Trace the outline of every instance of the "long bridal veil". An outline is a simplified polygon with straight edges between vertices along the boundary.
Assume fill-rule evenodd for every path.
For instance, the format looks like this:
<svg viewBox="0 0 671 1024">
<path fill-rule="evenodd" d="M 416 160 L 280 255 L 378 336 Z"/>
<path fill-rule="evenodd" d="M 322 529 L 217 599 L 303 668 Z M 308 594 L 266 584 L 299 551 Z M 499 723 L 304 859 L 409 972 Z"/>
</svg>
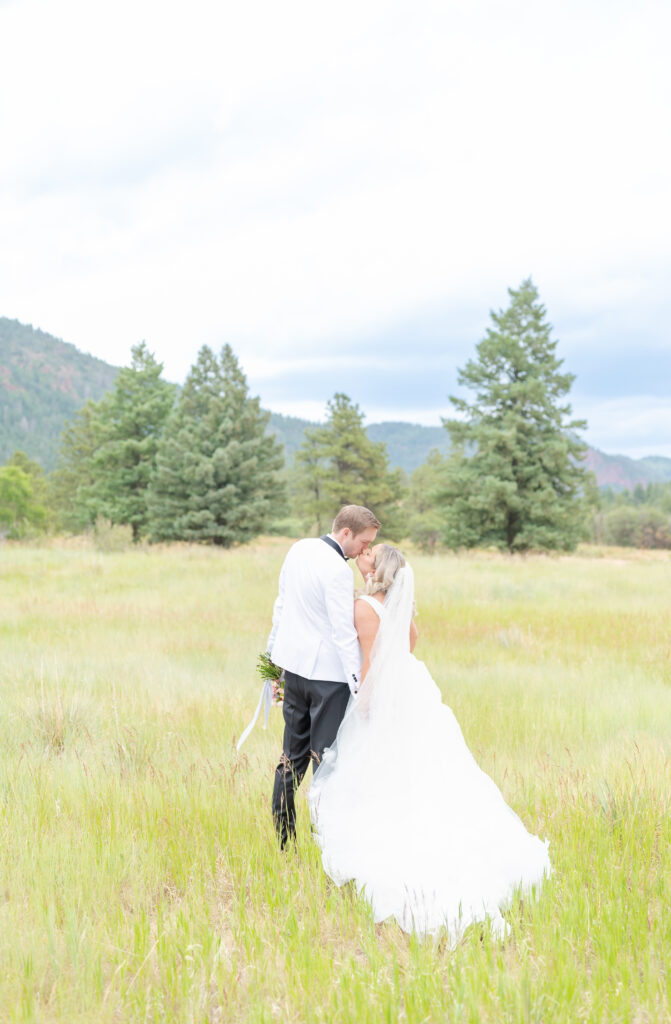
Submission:
<svg viewBox="0 0 671 1024">
<path fill-rule="evenodd" d="M 466 745 L 459 726 L 424 664 L 409 652 L 409 633 L 414 604 L 414 577 L 407 563 L 397 574 L 384 603 L 369 670 L 357 698 L 351 701 L 334 745 L 326 750 L 309 792 L 310 813 L 325 869 L 338 885 L 352 879 L 370 903 L 377 922 L 393 916 L 405 930 L 427 935 L 446 927 L 449 939 L 455 942 L 471 922 L 487 917 L 502 935 L 505 927 L 500 913 L 520 886 L 528 890 L 551 871 L 546 843 L 527 832 L 519 817 L 508 807 L 494 782 L 479 768 Z"/>
</svg>

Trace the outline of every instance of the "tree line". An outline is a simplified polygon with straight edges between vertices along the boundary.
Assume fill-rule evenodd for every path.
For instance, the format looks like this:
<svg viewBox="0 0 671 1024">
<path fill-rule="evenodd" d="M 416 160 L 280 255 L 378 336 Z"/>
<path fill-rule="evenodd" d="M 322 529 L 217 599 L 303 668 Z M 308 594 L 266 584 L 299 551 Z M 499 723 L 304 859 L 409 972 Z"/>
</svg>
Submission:
<svg viewBox="0 0 671 1024">
<path fill-rule="evenodd" d="M 113 388 L 98 402 L 88 401 L 64 427 L 57 469 L 46 478 L 38 464 L 19 452 L 0 470 L 0 530 L 10 537 L 48 529 L 79 533 L 102 521 L 127 529 L 133 540 L 202 542 L 227 547 L 268 532 L 296 535 L 328 531 L 335 509 L 350 501 L 369 506 L 382 522 L 385 539 L 409 538 L 429 552 L 442 545 L 453 549 L 486 546 L 512 551 L 573 550 L 580 541 L 594 539 L 595 523 L 604 540 L 625 504 L 608 509 L 583 461 L 586 448 L 579 435 L 587 424 L 573 418 L 567 396 L 575 377 L 564 371 L 536 286 L 529 279 L 510 291 L 508 308 L 491 314 L 492 324 L 457 377 L 463 394 L 450 397 L 454 415 L 442 421 L 452 441 L 448 456 L 436 451 L 409 477 L 390 466 L 385 444 L 370 440 L 364 428 L 364 414 L 348 395 L 337 392 L 327 404 L 325 423 L 308 430 L 290 466 L 286 464 L 281 445 L 268 429 L 269 415 L 250 392 L 234 351 L 226 344 L 218 355 L 203 345 L 181 389 L 163 379 L 162 366 L 143 343 L 132 348 L 130 365 L 119 372 Z M 657 523 L 657 543 L 667 536 Z M 667 534 L 670 507 L 664 511 Z"/>
<path fill-rule="evenodd" d="M 594 538 L 597 542 L 615 545 L 654 549 L 671 549 L 671 483 L 650 483 L 645 487 L 639 483 L 631 490 L 614 491 L 609 489 L 602 492 L 594 524 Z"/>
</svg>

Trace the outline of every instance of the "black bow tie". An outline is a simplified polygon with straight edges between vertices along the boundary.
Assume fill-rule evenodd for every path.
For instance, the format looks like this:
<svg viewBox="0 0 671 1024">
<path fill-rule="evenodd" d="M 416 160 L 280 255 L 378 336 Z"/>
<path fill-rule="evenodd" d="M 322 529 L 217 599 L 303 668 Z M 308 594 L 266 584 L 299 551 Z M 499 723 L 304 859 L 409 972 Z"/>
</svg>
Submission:
<svg viewBox="0 0 671 1024">
<path fill-rule="evenodd" d="M 348 561 L 348 557 L 344 553 L 337 542 L 330 537 L 324 534 L 320 539 L 330 546 L 333 550 L 337 552 L 345 561 Z"/>
</svg>

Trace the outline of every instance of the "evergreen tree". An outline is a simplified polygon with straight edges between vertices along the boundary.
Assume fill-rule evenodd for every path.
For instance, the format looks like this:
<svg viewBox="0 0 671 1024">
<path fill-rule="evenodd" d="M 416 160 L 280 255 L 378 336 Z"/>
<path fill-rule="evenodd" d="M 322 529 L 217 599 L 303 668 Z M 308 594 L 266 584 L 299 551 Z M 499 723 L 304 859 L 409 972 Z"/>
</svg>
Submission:
<svg viewBox="0 0 671 1024">
<path fill-rule="evenodd" d="M 48 476 L 49 506 L 59 528 L 76 533 L 92 526 L 100 512 L 100 499 L 96 492 L 97 476 L 95 457 L 99 448 L 106 441 L 100 409 L 100 403 L 89 400 L 65 426 L 61 435 L 60 448 L 56 469 Z"/>
<path fill-rule="evenodd" d="M 98 408 L 102 438 L 93 456 L 93 473 L 95 480 L 92 497 L 98 515 L 104 515 L 112 524 L 131 525 L 135 542 L 146 532 L 148 518 L 147 491 L 155 464 L 160 434 L 174 403 L 176 386 L 161 378 L 163 368 L 143 342 L 132 348 L 131 367 L 120 369 L 113 390 L 100 401 Z"/>
<path fill-rule="evenodd" d="M 320 533 L 328 529 L 337 510 L 344 504 L 359 504 L 370 508 L 382 523 L 384 536 L 399 539 L 403 534 L 404 521 L 400 507 L 403 486 L 400 470 L 390 471 L 385 443 L 374 443 L 368 437 L 363 426 L 363 415 L 358 406 L 342 393 L 338 393 L 327 403 L 328 415 L 327 424 L 305 431 L 305 440 L 295 456 L 300 468 L 299 511 L 305 521 L 315 526 Z"/>
<path fill-rule="evenodd" d="M 440 451 L 432 449 L 424 463 L 417 467 L 410 477 L 408 494 L 405 504 L 408 517 L 408 537 L 426 553 L 433 553 L 443 533 L 444 519 L 440 502 L 440 495 L 445 486 L 446 459 Z"/>
<path fill-rule="evenodd" d="M 556 346 L 534 283 L 527 278 L 517 290 L 509 289 L 511 303 L 506 310 L 491 314 L 493 324 L 477 347 L 477 358 L 469 360 L 458 376 L 459 384 L 475 392 L 475 399 L 449 398 L 461 418 L 443 421 L 455 448 L 448 460 L 448 477 L 443 495 L 447 517 L 445 539 L 450 547 L 495 546 L 514 551 L 533 549 L 573 549 L 585 533 L 585 493 L 590 478 L 582 462 L 586 448 L 575 432 L 585 428 L 585 421 L 571 420 L 571 406 L 563 402 L 575 375 L 560 372 L 562 361 L 556 355 Z"/>
<path fill-rule="evenodd" d="M 154 466 L 160 433 L 174 402 L 176 386 L 161 379 L 162 368 L 144 342 L 132 348 L 131 366 L 119 371 L 113 388 L 97 402 L 88 402 L 66 425 L 61 437 L 61 447 L 57 467 L 49 480 L 50 499 L 60 526 L 75 532 L 92 526 L 101 515 L 114 524 L 131 525 L 135 541 L 147 530 L 147 488 Z"/>
<path fill-rule="evenodd" d="M 203 541 L 228 547 L 251 539 L 265 530 L 273 519 L 284 510 L 284 487 L 279 476 L 283 463 L 282 448 L 274 437 L 265 432 L 270 415 L 260 409 L 259 398 L 249 398 L 246 379 L 230 346 L 225 345 L 218 360 L 208 346 L 202 347 L 163 431 L 149 493 L 150 530 L 153 539 Z"/>
</svg>

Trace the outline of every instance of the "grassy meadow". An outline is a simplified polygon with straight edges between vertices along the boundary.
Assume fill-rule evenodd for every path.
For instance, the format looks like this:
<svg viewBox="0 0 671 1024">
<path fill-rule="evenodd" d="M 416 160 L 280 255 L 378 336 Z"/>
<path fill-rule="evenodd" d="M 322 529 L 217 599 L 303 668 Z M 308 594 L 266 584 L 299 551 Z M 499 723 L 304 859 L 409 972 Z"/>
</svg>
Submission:
<svg viewBox="0 0 671 1024">
<path fill-rule="evenodd" d="M 414 556 L 420 631 L 418 650 L 457 716 L 471 749 L 531 831 L 549 839 L 554 871 L 536 901 L 510 908 L 510 936 L 501 944 L 482 928 L 472 928 L 456 949 L 406 936 L 395 924 L 376 925 L 350 886 L 340 890 L 325 879 L 309 830 L 305 800 L 300 799 L 299 848 L 283 857 L 276 848 L 269 808 L 273 769 L 281 747 L 281 711 L 273 709 L 267 732 L 258 725 L 238 757 L 234 745 L 257 704 L 255 660 L 266 641 L 280 563 L 290 542 L 272 538 L 231 552 L 179 545 L 103 554 L 84 542 L 0 546 L 0 663 L 2 694 L 0 777 L 0 1021 L 81 1022 L 479 1022 L 671 1022 L 671 559 L 668 554 L 586 549 L 573 557 Z"/>
</svg>

